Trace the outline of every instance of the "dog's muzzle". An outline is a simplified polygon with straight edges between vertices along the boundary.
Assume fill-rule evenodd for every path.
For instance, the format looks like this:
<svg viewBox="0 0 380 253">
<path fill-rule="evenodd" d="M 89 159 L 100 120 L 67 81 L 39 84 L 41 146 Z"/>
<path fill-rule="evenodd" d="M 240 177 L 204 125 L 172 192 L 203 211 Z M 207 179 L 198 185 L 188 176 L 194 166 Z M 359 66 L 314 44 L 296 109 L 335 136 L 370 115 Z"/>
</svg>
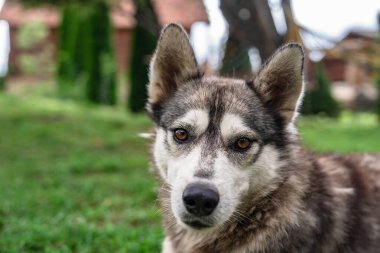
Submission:
<svg viewBox="0 0 380 253">
<path fill-rule="evenodd" d="M 183 202 L 186 209 L 189 213 L 197 217 L 204 217 L 210 215 L 214 211 L 217 206 L 219 202 L 219 196 L 218 192 L 216 188 L 210 185 L 202 184 L 189 184 L 185 189 L 182 196 Z"/>
</svg>

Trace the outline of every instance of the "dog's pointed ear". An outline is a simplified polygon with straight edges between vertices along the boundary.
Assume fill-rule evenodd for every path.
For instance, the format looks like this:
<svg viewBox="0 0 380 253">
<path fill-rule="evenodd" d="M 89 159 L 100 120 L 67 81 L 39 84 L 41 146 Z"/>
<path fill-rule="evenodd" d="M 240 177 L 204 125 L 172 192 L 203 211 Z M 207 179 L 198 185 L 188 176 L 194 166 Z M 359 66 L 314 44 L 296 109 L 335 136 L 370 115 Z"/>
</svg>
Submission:
<svg viewBox="0 0 380 253">
<path fill-rule="evenodd" d="M 157 107 L 171 97 L 181 84 L 189 78 L 200 75 L 192 47 L 191 46 L 187 34 L 181 26 L 173 23 L 165 27 L 162 32 L 154 55 L 150 64 L 150 68 L 148 90 L 148 96 L 149 98 L 147 107 L 148 112 L 152 114 L 153 107 Z"/>
<path fill-rule="evenodd" d="M 298 108 L 302 99 L 303 93 L 303 67 L 304 55 L 302 47 L 298 44 L 287 44 L 277 50 L 271 58 L 267 61 L 259 72 L 253 83 L 255 89 L 259 94 L 267 107 L 277 112 L 284 121 L 286 123 L 290 123 L 296 117 Z"/>
</svg>

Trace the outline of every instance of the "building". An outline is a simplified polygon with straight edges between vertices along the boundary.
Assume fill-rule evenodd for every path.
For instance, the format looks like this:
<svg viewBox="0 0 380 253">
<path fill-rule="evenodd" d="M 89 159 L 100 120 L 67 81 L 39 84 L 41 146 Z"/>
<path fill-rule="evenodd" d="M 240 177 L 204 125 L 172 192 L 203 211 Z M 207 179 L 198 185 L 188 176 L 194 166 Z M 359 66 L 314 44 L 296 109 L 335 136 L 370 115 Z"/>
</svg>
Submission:
<svg viewBox="0 0 380 253">
<path fill-rule="evenodd" d="M 11 36 L 11 51 L 9 60 L 11 75 L 19 75 L 20 71 L 18 59 L 25 51 L 37 55 L 42 52 L 47 45 L 53 45 L 53 51 L 52 56 L 55 60 L 57 53 L 58 29 L 60 22 L 60 12 L 54 6 L 50 6 L 34 8 L 27 8 L 19 3 L 6 1 L 0 13 L 0 19 L 5 20 L 9 23 Z M 111 6 L 111 11 L 110 15 L 114 28 L 114 44 L 117 57 L 117 66 L 120 71 L 125 71 L 128 67 L 128 60 L 130 56 L 130 52 L 133 29 L 136 21 L 134 20 L 135 8 L 132 0 L 121 0 Z M 188 32 L 191 26 L 195 22 L 201 21 L 208 22 L 207 14 L 204 6 L 202 0 L 153 0 L 152 2 L 159 20 L 161 26 L 171 22 L 176 22 L 182 24 Z M 21 27 L 34 22 L 42 23 L 49 31 L 45 41 L 44 41 L 32 49 L 27 50 L 20 48 L 16 42 L 17 34 Z"/>
<path fill-rule="evenodd" d="M 373 76 L 373 68 L 375 61 L 375 57 L 379 55 L 379 46 L 376 41 L 377 36 L 377 32 L 359 31 L 351 31 L 340 41 L 332 48 L 326 51 L 326 54 L 323 61 L 328 71 L 329 76 L 332 81 L 345 81 L 352 84 L 359 85 L 370 82 Z"/>
<path fill-rule="evenodd" d="M 356 109 L 368 109 L 372 107 L 377 97 L 377 90 L 374 84 L 376 72 L 374 67 L 379 65 L 380 61 L 380 45 L 377 41 L 378 32 L 374 31 L 356 31 L 354 30 L 350 32 L 332 48 L 326 51 L 326 55 L 322 60 L 329 78 L 332 82 L 332 90 L 335 97 L 347 106 Z"/>
</svg>

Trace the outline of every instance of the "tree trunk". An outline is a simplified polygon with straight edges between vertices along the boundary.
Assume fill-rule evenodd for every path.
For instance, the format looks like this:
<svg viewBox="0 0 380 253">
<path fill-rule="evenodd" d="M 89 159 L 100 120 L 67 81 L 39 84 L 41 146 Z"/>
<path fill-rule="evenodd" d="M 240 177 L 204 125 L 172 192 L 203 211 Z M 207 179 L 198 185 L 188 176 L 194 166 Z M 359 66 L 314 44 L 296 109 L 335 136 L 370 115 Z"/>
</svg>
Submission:
<svg viewBox="0 0 380 253">
<path fill-rule="evenodd" d="M 261 0 L 241 0 L 237 5 L 235 0 L 221 0 L 221 9 L 229 25 L 229 29 L 230 35 L 242 42 L 258 49 L 260 56 L 263 61 L 270 57 L 273 53 L 283 42 L 283 37 L 277 32 L 268 2 Z"/>
</svg>

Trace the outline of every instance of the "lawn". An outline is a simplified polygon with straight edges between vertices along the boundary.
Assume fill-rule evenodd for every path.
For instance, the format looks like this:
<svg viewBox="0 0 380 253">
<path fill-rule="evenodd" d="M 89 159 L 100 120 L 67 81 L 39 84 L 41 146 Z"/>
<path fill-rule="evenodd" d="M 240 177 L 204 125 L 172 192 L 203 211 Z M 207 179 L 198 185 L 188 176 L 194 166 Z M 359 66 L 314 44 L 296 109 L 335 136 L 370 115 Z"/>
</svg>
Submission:
<svg viewBox="0 0 380 253">
<path fill-rule="evenodd" d="M 157 187 L 148 168 L 147 151 L 149 141 L 138 137 L 138 133 L 147 131 L 152 127 L 149 119 L 142 115 L 131 115 L 120 109 L 82 105 L 57 100 L 53 98 L 1 95 L 0 100 L 0 253 L 31 252 L 159 252 L 163 235 L 160 226 L 160 215 L 158 211 L 154 189 Z M 380 151 L 380 130 L 373 115 L 367 114 L 354 115 L 346 113 L 338 121 L 319 118 L 307 118 L 300 121 L 300 132 L 305 144 L 318 152 L 329 151 L 343 152 L 362 151 Z"/>
<path fill-rule="evenodd" d="M 152 126 L 146 117 L 126 115 L 123 111 L 85 106 L 79 106 L 72 103 L 58 101 L 53 99 L 21 98 L 0 96 L 0 190 L 0 252 L 140 252 L 155 252 L 159 251 L 162 234 L 160 227 L 160 217 L 156 207 L 153 176 L 148 172 L 147 151 L 148 142 L 136 135 L 140 132 L 146 131 Z"/>
<path fill-rule="evenodd" d="M 365 152 L 380 152 L 380 124 L 376 119 L 376 115 L 368 113 L 355 113 L 343 112 L 339 119 L 337 120 L 319 117 L 311 117 L 301 118 L 298 125 L 300 129 L 300 136 L 305 146 L 317 152 L 331 152 L 342 153 Z"/>
</svg>

